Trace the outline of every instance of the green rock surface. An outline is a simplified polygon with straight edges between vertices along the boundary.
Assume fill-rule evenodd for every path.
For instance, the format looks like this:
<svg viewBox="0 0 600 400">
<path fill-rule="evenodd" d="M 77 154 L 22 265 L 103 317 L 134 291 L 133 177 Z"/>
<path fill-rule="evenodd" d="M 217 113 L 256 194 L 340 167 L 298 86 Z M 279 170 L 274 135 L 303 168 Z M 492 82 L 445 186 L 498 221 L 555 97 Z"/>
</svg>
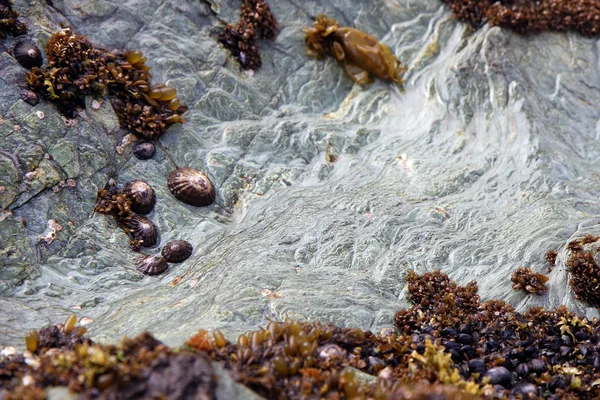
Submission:
<svg viewBox="0 0 600 400">
<path fill-rule="evenodd" d="M 260 41 L 264 65 L 258 71 L 244 72 L 214 38 L 223 22 L 237 22 L 240 1 L 54 0 L 52 8 L 43 0 L 14 0 L 14 7 L 31 27 L 29 35 L 41 48 L 53 32 L 68 26 L 106 49 L 142 50 L 156 82 L 166 82 L 189 107 L 185 123 L 171 128 L 157 143 L 156 157 L 144 162 L 132 157 L 130 141 L 107 100 L 93 107 L 91 98 L 71 121 L 44 100 L 34 107 L 23 101 L 25 70 L 8 53 L 18 38 L 7 38 L 0 46 L 0 224 L 0 344 L 23 346 L 24 331 L 63 320 L 71 313 L 94 320 L 87 325 L 93 340 L 116 342 L 117 338 L 148 330 L 170 345 L 178 346 L 199 328 L 223 330 L 228 337 L 284 317 L 324 321 L 376 331 L 391 326 L 394 312 L 408 305 L 403 277 L 410 271 L 443 270 L 461 285 L 476 278 L 483 298 L 501 298 L 521 309 L 531 306 L 553 307 L 562 304 L 589 315 L 596 315 L 569 292 L 564 245 L 574 237 L 598 232 L 600 81 L 598 70 L 598 39 L 585 39 L 573 33 L 549 33 L 528 37 L 485 26 L 476 31 L 457 21 L 439 0 L 370 0 L 268 1 L 282 28 L 276 41 Z M 171 264 L 166 274 L 151 278 L 137 273 L 127 237 L 108 216 L 93 212 L 97 192 L 112 177 L 121 185 L 132 178 L 148 180 L 159 199 L 150 217 L 160 230 L 160 245 L 144 252 L 155 253 L 170 239 L 186 239 L 194 245 L 194 255 L 182 264 Z M 409 66 L 404 91 L 380 80 L 365 88 L 354 84 L 333 58 L 319 61 L 306 58 L 302 31 L 320 12 L 372 34 Z M 177 165 L 205 170 L 218 190 L 215 205 L 201 209 L 178 202 L 166 188 L 166 178 Z M 544 253 L 559 248 L 559 263 L 550 275 L 549 292 L 540 298 L 511 290 L 510 273 L 523 265 L 545 273 Z M 47 240 L 51 219 L 61 227 L 53 241 Z"/>
</svg>

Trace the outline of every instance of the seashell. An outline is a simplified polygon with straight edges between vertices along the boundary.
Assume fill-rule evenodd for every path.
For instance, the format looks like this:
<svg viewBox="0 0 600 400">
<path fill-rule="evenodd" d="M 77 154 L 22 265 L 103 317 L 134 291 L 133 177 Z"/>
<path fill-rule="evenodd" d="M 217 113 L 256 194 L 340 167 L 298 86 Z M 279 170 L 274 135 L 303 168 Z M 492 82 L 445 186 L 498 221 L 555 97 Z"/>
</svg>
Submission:
<svg viewBox="0 0 600 400">
<path fill-rule="evenodd" d="M 136 261 L 136 267 L 137 271 L 150 276 L 158 275 L 164 272 L 168 267 L 167 262 L 159 255 L 143 255 L 138 257 Z"/>
<path fill-rule="evenodd" d="M 154 207 L 156 199 L 153 189 L 147 182 L 140 180 L 134 180 L 126 183 L 123 188 L 123 192 L 131 202 L 131 210 L 137 213 L 144 215 L 150 213 Z"/>
<path fill-rule="evenodd" d="M 34 67 L 40 67 L 43 63 L 43 61 L 40 49 L 32 42 L 28 40 L 24 40 L 15 44 L 13 51 L 14 56 L 17 61 L 24 67 L 30 69 Z"/>
<path fill-rule="evenodd" d="M 506 387 L 510 384 L 512 376 L 509 370 L 504 367 L 496 367 L 488 370 L 483 376 L 483 378 L 490 378 L 490 383 L 496 385 L 494 384 L 499 384 Z"/>
<path fill-rule="evenodd" d="M 173 263 L 180 263 L 184 261 L 190 257 L 193 250 L 193 246 L 189 242 L 182 240 L 172 240 L 167 243 L 163 248 L 161 252 L 162 257 L 168 262 Z"/>
<path fill-rule="evenodd" d="M 152 221 L 145 217 L 137 214 L 134 214 L 125 221 L 125 226 L 133 240 L 139 241 L 142 247 L 150 247 L 156 245 L 158 238 L 158 231 L 155 225 Z"/>
<path fill-rule="evenodd" d="M 169 189 L 175 198 L 187 204 L 195 206 L 208 206 L 214 201 L 215 195 L 214 187 L 207 176 L 200 171 L 189 167 L 178 168 L 170 174 L 167 183 Z"/>
<path fill-rule="evenodd" d="M 156 149 L 154 144 L 150 142 L 146 141 L 138 141 L 133 145 L 133 149 L 132 151 L 136 158 L 142 160 L 146 160 L 151 158 L 155 155 Z"/>
</svg>

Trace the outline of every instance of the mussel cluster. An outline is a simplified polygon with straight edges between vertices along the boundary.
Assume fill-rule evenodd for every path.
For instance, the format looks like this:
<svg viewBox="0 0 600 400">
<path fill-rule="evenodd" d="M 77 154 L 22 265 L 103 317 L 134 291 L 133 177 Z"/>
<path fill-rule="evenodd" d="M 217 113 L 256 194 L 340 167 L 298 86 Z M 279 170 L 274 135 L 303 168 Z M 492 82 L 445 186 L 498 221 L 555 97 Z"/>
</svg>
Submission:
<svg viewBox="0 0 600 400">
<path fill-rule="evenodd" d="M 146 60 L 140 51 L 116 51 L 110 52 L 94 45 L 84 36 L 76 34 L 69 29 L 64 29 L 54 34 L 45 46 L 48 63 L 43 70 L 37 67 L 27 74 L 26 81 L 30 88 L 42 96 L 55 102 L 61 112 L 69 118 L 74 117 L 76 108 L 84 108 L 85 95 L 108 97 L 123 127 L 140 138 L 152 141 L 162 135 L 169 126 L 185 121 L 181 115 L 187 111 L 187 107 L 180 104 L 176 90 L 163 84 L 151 85 L 150 67 L 145 64 Z M 145 150 L 143 157 L 149 158 L 153 151 Z"/>
<path fill-rule="evenodd" d="M 598 248 L 600 236 L 588 235 L 580 239 L 572 241 L 567 245 L 570 254 L 567 260 L 567 264 L 570 274 L 570 284 L 577 298 L 582 300 L 595 307 L 600 307 L 600 266 L 597 265 L 595 258 L 598 253 Z"/>
<path fill-rule="evenodd" d="M 223 32 L 217 38 L 232 54 L 239 62 L 242 68 L 248 70 L 255 70 L 261 66 L 262 61 L 258 45 L 258 39 L 261 38 L 272 40 L 277 36 L 278 30 L 278 23 L 271 11 L 269 6 L 265 1 L 255 0 L 244 0 L 241 8 L 239 21 L 235 26 L 231 24 L 226 25 Z"/>
<path fill-rule="evenodd" d="M 473 281 L 463 288 L 448 280 L 446 275 L 438 271 L 420 276 L 412 273 L 407 276 L 410 297 L 416 306 L 398 312 L 394 318 L 399 334 L 411 334 L 419 352 L 424 351 L 428 339 L 445 348 L 463 379 L 472 379 L 481 384 L 487 376 L 494 390 L 503 398 L 588 399 L 597 399 L 600 395 L 600 390 L 597 386 L 600 378 L 600 324 L 597 319 L 591 320 L 568 311 L 564 306 L 548 311 L 535 307 L 522 314 L 515 311 L 512 306 L 502 301 L 492 300 L 480 304 Z M 432 298 L 428 303 L 421 300 L 427 297 Z"/>
<path fill-rule="evenodd" d="M 152 212 L 156 202 L 156 197 L 153 189 L 148 183 L 142 180 L 134 180 L 126 182 L 122 189 L 111 179 L 104 189 L 99 190 L 95 210 L 101 213 L 111 215 L 115 218 L 117 225 L 129 235 L 131 248 L 135 251 L 140 251 L 141 247 L 152 247 L 158 243 L 158 229 L 152 221 L 144 216 Z M 168 263 L 181 263 L 191 256 L 193 248 L 189 242 L 182 240 L 172 240 L 163 247 L 159 255 L 140 255 L 136 261 L 136 269 L 140 272 L 147 275 L 157 275 L 163 273 L 168 267 Z"/>
<path fill-rule="evenodd" d="M 487 21 L 493 26 L 499 26 L 508 28 L 522 34 L 536 33 L 549 30 L 558 31 L 576 30 L 585 36 L 593 36 L 600 33 L 600 3 L 596 0 L 546 0 L 534 1 L 512 0 L 443 0 L 452 10 L 455 16 L 462 21 L 467 22 L 477 28 Z"/>
<path fill-rule="evenodd" d="M 105 188 L 99 190 L 98 194 L 97 203 L 95 207 L 96 211 L 105 214 L 112 215 L 120 228 L 124 230 L 130 237 L 130 244 L 133 250 L 139 251 L 141 247 L 151 247 L 157 244 L 158 238 L 158 230 L 154 223 L 149 219 L 141 214 L 147 214 L 151 212 L 154 207 L 156 201 L 154 192 L 150 185 L 144 181 L 140 180 L 134 180 L 126 183 L 122 189 L 117 186 L 115 182 L 109 182 Z"/>
<path fill-rule="evenodd" d="M 332 324 L 304 323 L 288 319 L 282 322 L 271 321 L 263 328 L 239 336 L 235 343 L 229 342 L 221 332 L 201 330 L 187 341 L 183 349 L 173 352 L 148 334 L 125 340 L 118 346 L 97 345 L 82 336 L 85 330 L 75 327 L 75 318 L 69 317 L 64 325 L 46 328 L 28 335 L 25 342 L 32 355 L 8 355 L 0 359 L 0 396 L 6 399 L 29 398 L 34 394 L 44 394 L 46 387 L 64 385 L 87 398 L 91 395 L 102 398 L 145 398 L 138 393 L 181 399 L 160 382 L 177 382 L 183 389 L 177 393 L 201 387 L 207 399 L 212 398 L 213 378 L 210 361 L 221 364 L 232 378 L 268 399 L 450 399 L 454 400 L 497 399 L 596 399 L 600 397 L 600 323 L 567 311 L 564 306 L 550 311 L 535 307 L 522 314 L 503 301 L 491 300 L 480 304 L 476 284 L 458 285 L 438 271 L 421 275 L 411 273 L 407 278 L 410 299 L 415 305 L 396 314 L 395 321 L 397 331 L 385 330 L 379 335 L 359 329 L 341 328 Z M 126 393 L 128 397 L 112 397 L 118 393 Z M 373 379 L 366 379 L 361 373 L 371 375 Z"/>
<path fill-rule="evenodd" d="M 514 272 L 511 277 L 511 281 L 513 282 L 513 289 L 518 290 L 523 290 L 527 292 L 540 295 L 545 293 L 548 289 L 545 284 L 548 280 L 548 277 L 542 274 L 533 272 L 530 268 L 525 267 L 521 267 Z"/>
<path fill-rule="evenodd" d="M 26 25 L 18 20 L 19 13 L 12 9 L 12 4 L 11 0 L 0 0 L 0 39 L 5 39 L 9 34 L 13 36 L 17 36 L 26 33 L 27 31 Z"/>
<path fill-rule="evenodd" d="M 37 335 L 37 346 L 35 350 L 29 349 L 33 332 L 27 338 L 28 353 L 10 355 L 0 358 L 0 397 L 4 400 L 35 400 L 49 398 L 47 388 L 55 386 L 65 386 L 80 399 L 147 399 L 168 398 L 174 400 L 184 400 L 193 399 L 210 400 L 215 398 L 216 379 L 210 362 L 206 357 L 187 351 L 173 351 L 146 332 L 132 339 L 125 338 L 119 345 L 105 345 L 97 344 L 82 336 L 83 327 L 74 327 L 75 318 L 71 315 L 73 326 L 69 332 L 67 325 L 54 325 L 41 329 Z M 67 398 L 55 394 L 53 398 Z"/>
</svg>

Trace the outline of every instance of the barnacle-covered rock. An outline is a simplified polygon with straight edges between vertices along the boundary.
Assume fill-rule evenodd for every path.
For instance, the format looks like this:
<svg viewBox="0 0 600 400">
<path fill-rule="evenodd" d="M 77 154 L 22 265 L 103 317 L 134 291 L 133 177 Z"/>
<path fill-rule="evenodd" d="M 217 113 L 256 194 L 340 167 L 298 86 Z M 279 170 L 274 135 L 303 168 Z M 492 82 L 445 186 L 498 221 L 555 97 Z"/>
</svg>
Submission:
<svg viewBox="0 0 600 400">
<path fill-rule="evenodd" d="M 304 28 L 307 50 L 307 55 L 313 58 L 322 59 L 327 55 L 331 55 L 344 64 L 345 71 L 354 81 L 360 84 L 369 84 L 372 80 L 370 75 L 399 84 L 403 83 L 401 76 L 407 69 L 392 53 L 388 46 L 382 44 L 371 35 L 353 28 L 345 27 L 340 27 L 336 21 L 323 15 L 319 15 L 312 28 Z"/>
<path fill-rule="evenodd" d="M 187 204 L 200 207 L 209 205 L 215 200 L 215 193 L 214 188 L 209 178 L 202 172 L 193 168 L 187 167 L 176 168 L 169 176 L 167 183 L 169 189 L 175 198 Z"/>
<path fill-rule="evenodd" d="M 542 274 L 533 272 L 530 268 L 525 267 L 521 267 L 511 275 L 511 280 L 513 283 L 513 289 L 518 290 L 523 290 L 529 293 L 532 293 L 540 295 L 544 293 L 548 290 L 547 286 L 544 284 L 548 281 L 548 277 Z"/>
<path fill-rule="evenodd" d="M 257 0 L 244 0 L 241 8 L 239 22 L 235 25 L 227 24 L 218 39 L 232 54 L 240 63 L 242 68 L 251 70 L 255 70 L 261 66 L 262 61 L 258 46 L 258 39 L 261 38 L 272 40 L 277 36 L 278 27 L 278 23 L 271 11 L 269 6 L 265 1 Z"/>
<path fill-rule="evenodd" d="M 167 262 L 174 263 L 180 263 L 188 259 L 191 255 L 193 251 L 193 246 L 188 242 L 184 240 L 172 240 L 165 244 L 161 251 L 161 255 Z"/>
</svg>

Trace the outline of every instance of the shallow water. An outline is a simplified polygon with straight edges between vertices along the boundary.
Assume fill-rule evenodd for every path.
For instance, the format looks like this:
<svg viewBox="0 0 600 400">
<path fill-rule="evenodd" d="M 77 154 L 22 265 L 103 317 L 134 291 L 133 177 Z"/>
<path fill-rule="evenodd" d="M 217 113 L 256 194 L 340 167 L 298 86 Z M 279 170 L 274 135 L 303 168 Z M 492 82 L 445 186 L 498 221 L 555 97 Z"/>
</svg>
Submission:
<svg viewBox="0 0 600 400">
<path fill-rule="evenodd" d="M 403 278 L 410 269 L 422 272 L 439 268 L 461 284 L 476 279 L 483 299 L 502 298 L 521 310 L 534 305 L 553 307 L 562 304 L 591 316 L 598 313 L 575 300 L 569 289 L 563 246 L 574 237 L 598 232 L 600 81 L 598 74 L 598 41 L 569 33 L 525 37 L 487 26 L 475 32 L 453 19 L 446 7 L 436 0 L 406 1 L 374 0 L 366 7 L 357 1 L 269 1 L 282 29 L 275 43 L 261 42 L 264 66 L 248 78 L 213 40 L 217 19 L 236 21 L 238 1 L 205 2 L 181 1 L 72 2 L 54 0 L 57 12 L 16 0 L 14 7 L 43 27 L 34 35 L 41 39 L 65 18 L 93 41 L 110 48 L 140 49 L 148 59 L 155 79 L 177 88 L 183 102 L 189 105 L 188 121 L 162 136 L 155 159 L 145 162 L 114 150 L 122 135 L 107 101 L 98 112 L 88 108 L 76 127 L 65 127 L 51 106 L 43 102 L 33 108 L 15 100 L 0 107 L 4 119 L 24 126 L 31 144 L 53 134 L 76 148 L 78 167 L 64 172 L 78 181 L 77 189 L 54 193 L 50 187 L 7 208 L 27 222 L 25 229 L 11 216 L 3 216 L 3 249 L 22 248 L 23 258 L 5 257 L 0 304 L 0 345 L 21 345 L 24 331 L 52 322 L 61 322 L 71 313 L 94 320 L 88 327 L 93 339 L 110 341 L 148 329 L 169 345 L 179 345 L 199 328 L 221 329 L 229 336 L 284 317 L 326 321 L 374 330 L 392 326 L 393 312 L 408 305 Z M 159 204 L 150 216 L 161 232 L 161 245 L 174 238 L 187 239 L 196 247 L 192 258 L 156 278 L 137 274 L 126 237 L 107 216 L 92 213 L 96 190 L 112 175 L 121 184 L 132 178 L 145 178 L 155 189 Z M 380 37 L 409 68 L 404 92 L 382 81 L 365 88 L 354 85 L 334 60 L 316 61 L 305 58 L 301 28 L 321 12 Z M 201 209 L 185 205 L 172 198 L 164 182 L 176 164 L 206 170 L 217 188 L 217 204 Z M 545 252 L 560 247 L 559 260 L 550 277 L 548 293 L 540 297 L 511 290 L 510 273 L 522 266 L 546 272 Z M 35 245 L 51 217 L 66 227 L 51 246 Z M 0 71 L 13 78 L 19 74 L 4 52 Z M 21 151 L 24 144 L 5 132 L 7 152 Z M 38 121 L 31 115 L 42 109 L 47 117 Z"/>
</svg>

